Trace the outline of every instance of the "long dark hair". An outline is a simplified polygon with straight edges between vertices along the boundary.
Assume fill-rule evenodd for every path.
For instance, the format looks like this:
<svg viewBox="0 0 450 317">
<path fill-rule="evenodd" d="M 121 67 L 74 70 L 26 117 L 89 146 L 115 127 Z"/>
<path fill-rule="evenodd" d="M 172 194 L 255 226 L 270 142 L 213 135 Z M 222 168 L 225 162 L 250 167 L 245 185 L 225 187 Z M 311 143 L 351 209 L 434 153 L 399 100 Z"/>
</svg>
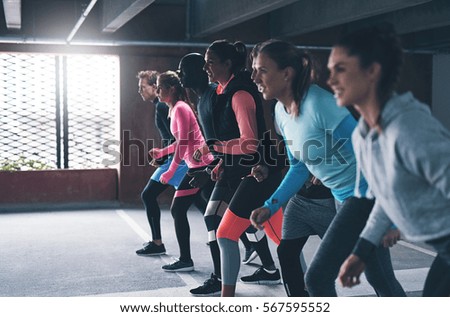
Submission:
<svg viewBox="0 0 450 317">
<path fill-rule="evenodd" d="M 207 50 L 212 51 L 219 58 L 221 62 L 225 62 L 226 60 L 230 60 L 232 65 L 231 68 L 232 73 L 235 74 L 241 71 L 245 70 L 246 66 L 247 56 L 247 49 L 244 43 L 239 41 L 231 43 L 226 40 L 217 40 L 210 45 Z"/>
<path fill-rule="evenodd" d="M 361 68 L 367 68 L 375 62 L 381 64 L 381 76 L 378 84 L 377 91 L 381 101 L 385 101 L 389 98 L 398 82 L 403 61 L 403 52 L 400 40 L 391 24 L 385 23 L 360 29 L 351 33 L 349 33 L 341 37 L 334 46 L 342 47 L 347 50 L 348 55 L 358 57 Z"/>
<path fill-rule="evenodd" d="M 263 53 L 266 55 L 276 63 L 279 69 L 284 69 L 287 67 L 293 67 L 295 74 L 292 84 L 292 89 L 294 97 L 294 101 L 300 106 L 302 100 L 310 86 L 313 80 L 313 76 L 315 73 L 313 60 L 309 53 L 298 48 L 291 43 L 279 40 L 268 40 L 268 41 L 258 44 L 252 52 L 252 57 L 255 58 L 259 54 Z M 298 116 L 299 112 L 299 107 L 293 114 L 294 116 Z"/>
</svg>

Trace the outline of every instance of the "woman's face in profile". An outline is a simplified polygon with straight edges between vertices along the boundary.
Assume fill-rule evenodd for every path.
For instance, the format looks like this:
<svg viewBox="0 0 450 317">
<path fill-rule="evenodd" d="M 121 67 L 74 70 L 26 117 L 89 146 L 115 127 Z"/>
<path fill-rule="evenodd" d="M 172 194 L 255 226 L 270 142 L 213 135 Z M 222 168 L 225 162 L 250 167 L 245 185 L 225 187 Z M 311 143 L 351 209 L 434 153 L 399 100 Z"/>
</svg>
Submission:
<svg viewBox="0 0 450 317">
<path fill-rule="evenodd" d="M 222 62 L 219 58 L 213 51 L 207 50 L 205 57 L 205 62 L 204 69 L 208 76 L 210 82 L 216 82 L 224 84 L 228 81 L 231 76 L 231 64 L 229 60 Z"/>
<path fill-rule="evenodd" d="M 157 92 L 159 100 L 163 102 L 167 103 L 171 101 L 170 88 L 159 80 L 159 78 L 158 77 L 157 84 Z"/>
<path fill-rule="evenodd" d="M 334 92 L 334 96 L 339 106 L 358 105 L 364 105 L 372 95 L 370 94 L 375 91 L 376 82 L 369 66 L 367 69 L 360 67 L 359 57 L 349 55 L 346 48 L 337 46 L 333 48 L 330 54 L 327 66 L 329 70 L 329 78 L 327 82 L 330 87 Z"/>
<path fill-rule="evenodd" d="M 291 93 L 291 79 L 288 75 L 286 69 L 280 69 L 274 60 L 273 60 L 267 55 L 263 53 L 259 53 L 253 61 L 253 68 L 252 77 L 260 92 L 266 100 L 283 98 L 282 97 Z"/>
</svg>

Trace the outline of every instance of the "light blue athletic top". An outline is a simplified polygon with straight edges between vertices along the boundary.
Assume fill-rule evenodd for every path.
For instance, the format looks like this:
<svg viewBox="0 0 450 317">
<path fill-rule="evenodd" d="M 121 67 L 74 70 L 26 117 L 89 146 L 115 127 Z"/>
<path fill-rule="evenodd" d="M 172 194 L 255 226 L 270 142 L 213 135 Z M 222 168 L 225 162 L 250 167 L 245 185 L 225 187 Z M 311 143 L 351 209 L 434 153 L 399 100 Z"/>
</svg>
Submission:
<svg viewBox="0 0 450 317">
<path fill-rule="evenodd" d="M 356 161 L 351 142 L 351 133 L 356 126 L 357 122 L 346 108 L 338 107 L 332 94 L 316 85 L 311 85 L 300 107 L 300 114 L 297 118 L 287 113 L 282 103 L 278 102 L 275 108 L 275 123 L 286 143 L 286 148 L 290 163 L 289 171 L 276 191 L 265 203 L 264 207 L 269 208 L 272 214 L 291 198 L 302 187 L 310 172 L 332 191 L 334 197 L 341 202 L 353 195 L 356 175 Z M 360 184 L 360 192 L 365 194 L 367 186 L 364 179 Z"/>
</svg>

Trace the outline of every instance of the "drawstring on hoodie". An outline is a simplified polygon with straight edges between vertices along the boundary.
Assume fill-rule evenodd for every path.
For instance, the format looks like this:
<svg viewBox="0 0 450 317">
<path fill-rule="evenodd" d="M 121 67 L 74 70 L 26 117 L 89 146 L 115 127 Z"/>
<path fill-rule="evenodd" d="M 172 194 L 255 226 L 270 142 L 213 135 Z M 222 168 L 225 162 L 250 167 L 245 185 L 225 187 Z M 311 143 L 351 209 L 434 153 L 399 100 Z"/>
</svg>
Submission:
<svg viewBox="0 0 450 317">
<path fill-rule="evenodd" d="M 367 190 L 363 196 L 361 192 L 360 187 L 362 170 L 361 165 L 361 151 L 357 151 L 359 152 L 355 152 L 356 162 L 356 176 L 355 183 L 354 196 L 358 198 L 362 198 L 363 197 L 368 199 L 372 199 L 375 197 L 374 196 L 371 189 L 369 183 L 371 182 L 367 181 L 370 179 L 369 175 L 366 175 Z M 371 133 L 369 132 L 366 136 L 366 138 L 370 138 L 371 142 L 368 142 L 369 160 L 369 170 L 372 165 L 372 143 L 373 138 Z"/>
<path fill-rule="evenodd" d="M 372 160 L 373 156 L 372 155 L 373 151 L 372 150 L 373 138 L 372 136 L 374 135 L 370 135 L 369 150 L 369 166 L 367 174 L 371 174 Z M 366 192 L 365 197 L 369 199 L 373 199 L 374 197 L 374 196 L 370 187 L 370 182 L 368 181 L 369 177 L 371 179 L 373 178 L 369 175 L 365 176 L 367 177 L 366 181 L 367 183 L 367 188 Z"/>
</svg>

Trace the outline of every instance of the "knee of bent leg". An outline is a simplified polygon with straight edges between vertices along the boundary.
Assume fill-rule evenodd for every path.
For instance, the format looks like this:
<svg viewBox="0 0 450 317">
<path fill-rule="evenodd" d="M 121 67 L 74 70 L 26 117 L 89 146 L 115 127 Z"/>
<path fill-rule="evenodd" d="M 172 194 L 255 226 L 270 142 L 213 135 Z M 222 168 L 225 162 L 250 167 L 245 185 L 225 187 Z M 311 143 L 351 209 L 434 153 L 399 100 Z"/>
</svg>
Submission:
<svg viewBox="0 0 450 317">
<path fill-rule="evenodd" d="M 153 189 L 152 190 L 152 186 L 147 186 L 141 193 L 141 200 L 145 203 L 143 204 L 147 204 L 147 202 L 154 201 L 156 201 L 157 196 Z"/>
<path fill-rule="evenodd" d="M 172 204 L 170 209 L 171 213 L 172 216 L 174 220 L 181 219 L 180 217 L 182 217 L 181 207 L 180 204 L 176 203 L 175 199 Z"/>
<path fill-rule="evenodd" d="M 235 227 L 227 225 L 226 223 L 221 223 L 219 226 L 218 230 L 217 228 L 217 239 L 222 239 L 220 238 L 228 239 L 234 241 L 238 241 L 240 236 L 242 232 L 240 234 L 236 229 Z"/>
<path fill-rule="evenodd" d="M 146 201 L 150 198 L 150 192 L 147 188 L 145 189 L 141 192 L 141 199 L 144 203 L 145 205 Z"/>
<path fill-rule="evenodd" d="M 321 276 L 320 271 L 316 269 L 316 267 L 312 265 L 308 269 L 305 275 L 305 283 L 308 290 L 313 290 L 315 289 L 323 283 Z"/>
<path fill-rule="evenodd" d="M 217 231 L 217 238 L 224 238 L 235 241 L 238 241 L 241 234 L 250 226 L 250 221 L 247 219 L 239 217 L 232 212 L 232 211 L 228 209 L 225 214 L 221 222 Z"/>
<path fill-rule="evenodd" d="M 318 297 L 316 296 L 323 297 L 332 297 L 337 296 L 335 289 L 335 280 L 337 277 L 337 275 L 331 274 L 325 270 L 317 269 L 313 264 L 308 268 L 305 275 L 305 282 L 306 288 L 311 296 Z"/>
</svg>

